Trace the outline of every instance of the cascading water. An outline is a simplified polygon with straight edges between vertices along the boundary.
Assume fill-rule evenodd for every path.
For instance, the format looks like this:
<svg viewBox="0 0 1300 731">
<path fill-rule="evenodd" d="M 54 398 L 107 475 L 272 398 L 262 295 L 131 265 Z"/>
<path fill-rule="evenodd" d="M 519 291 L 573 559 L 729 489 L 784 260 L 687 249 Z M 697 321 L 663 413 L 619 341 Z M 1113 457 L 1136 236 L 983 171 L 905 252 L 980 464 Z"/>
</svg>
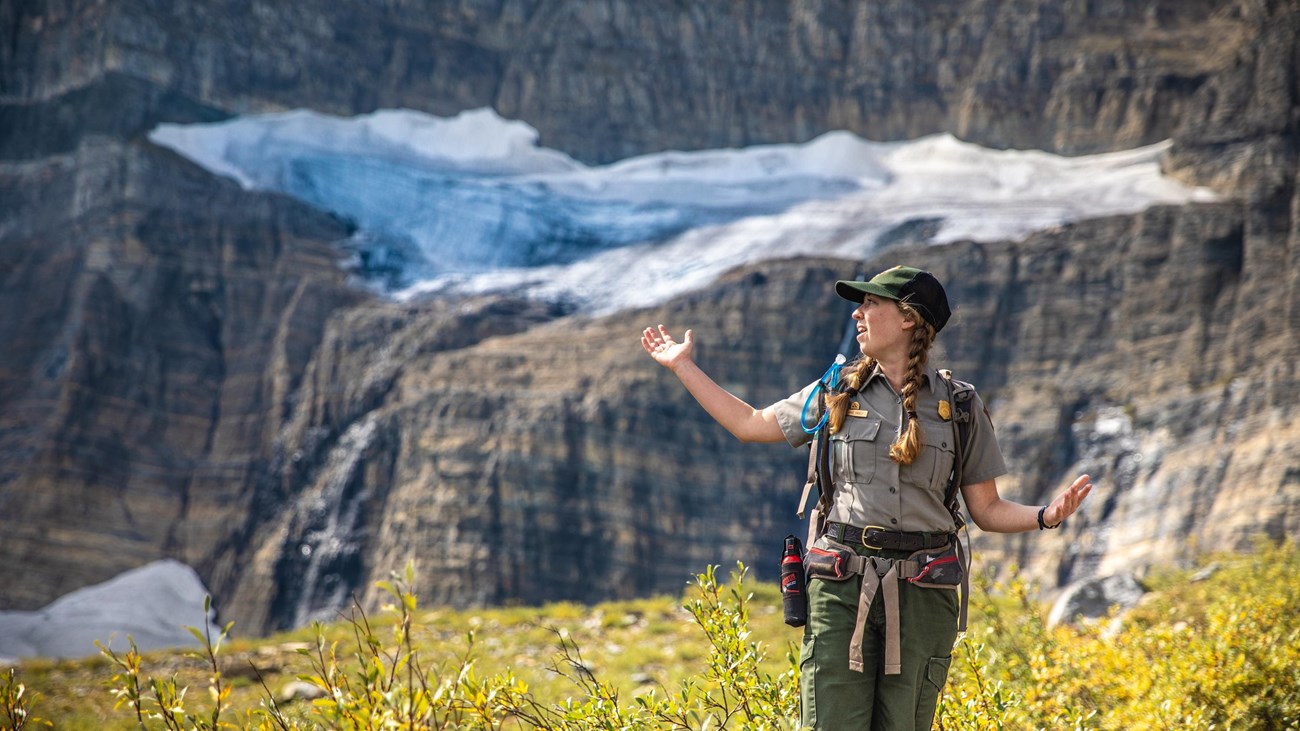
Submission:
<svg viewBox="0 0 1300 731">
<path fill-rule="evenodd" d="M 364 542 L 366 493 L 360 489 L 359 471 L 364 467 L 365 455 L 377 433 L 377 417 L 372 413 L 347 429 L 332 448 L 316 480 L 318 488 L 302 495 L 292 511 L 291 527 L 278 570 L 279 603 L 291 602 L 292 625 L 298 627 L 319 619 L 330 619 L 347 606 L 362 571 L 361 554 Z"/>
</svg>

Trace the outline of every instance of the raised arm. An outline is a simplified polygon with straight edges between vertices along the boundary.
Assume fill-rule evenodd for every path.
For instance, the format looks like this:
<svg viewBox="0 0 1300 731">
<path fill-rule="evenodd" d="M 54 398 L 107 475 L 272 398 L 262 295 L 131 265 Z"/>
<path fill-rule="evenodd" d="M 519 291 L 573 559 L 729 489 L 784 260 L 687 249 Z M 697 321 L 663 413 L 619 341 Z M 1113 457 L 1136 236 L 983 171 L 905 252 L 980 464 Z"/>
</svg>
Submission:
<svg viewBox="0 0 1300 731">
<path fill-rule="evenodd" d="M 641 342 L 644 349 L 657 363 L 671 370 L 708 414 L 742 442 L 780 442 L 785 440 L 772 408 L 758 410 L 721 387 L 694 363 L 692 358 L 694 343 L 692 330 L 687 330 L 681 343 L 675 341 L 663 324 L 656 328 L 648 327 L 643 331 Z"/>
</svg>

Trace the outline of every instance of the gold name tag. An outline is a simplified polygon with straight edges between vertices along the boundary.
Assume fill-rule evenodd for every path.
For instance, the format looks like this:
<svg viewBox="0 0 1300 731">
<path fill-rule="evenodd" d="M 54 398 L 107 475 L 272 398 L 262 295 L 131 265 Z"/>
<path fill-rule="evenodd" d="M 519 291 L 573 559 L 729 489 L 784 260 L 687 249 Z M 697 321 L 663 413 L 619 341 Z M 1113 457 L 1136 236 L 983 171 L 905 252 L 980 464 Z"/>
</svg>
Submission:
<svg viewBox="0 0 1300 731">
<path fill-rule="evenodd" d="M 857 409 L 850 409 L 847 414 L 852 417 L 867 417 L 869 414 L 869 410 Z"/>
</svg>

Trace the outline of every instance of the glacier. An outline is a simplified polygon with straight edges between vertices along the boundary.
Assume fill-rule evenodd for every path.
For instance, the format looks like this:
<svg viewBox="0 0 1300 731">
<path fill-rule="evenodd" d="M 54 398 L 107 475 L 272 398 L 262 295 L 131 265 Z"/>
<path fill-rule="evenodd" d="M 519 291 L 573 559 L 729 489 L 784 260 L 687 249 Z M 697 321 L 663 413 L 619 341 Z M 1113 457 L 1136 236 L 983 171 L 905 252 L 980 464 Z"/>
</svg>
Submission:
<svg viewBox="0 0 1300 731">
<path fill-rule="evenodd" d="M 942 134 L 904 142 L 873 142 L 844 131 L 828 132 L 806 143 L 758 145 L 741 149 L 660 152 L 593 167 L 541 145 L 538 131 L 522 121 L 504 119 L 488 108 L 443 118 L 409 110 L 384 110 L 348 119 L 306 110 L 240 117 L 212 124 L 159 125 L 148 138 L 251 190 L 279 191 L 354 222 L 358 233 L 341 246 L 351 256 L 345 264 L 371 286 L 395 298 L 508 290 L 567 303 L 593 313 L 654 304 L 708 283 L 730 268 L 767 258 L 808 255 L 863 259 L 881 246 L 901 240 L 937 243 L 1013 239 L 1085 218 L 1137 212 L 1151 205 L 1215 200 L 1215 194 L 1162 176 L 1158 163 L 1169 142 L 1113 153 L 1068 158 L 1039 151 L 991 150 Z"/>
</svg>

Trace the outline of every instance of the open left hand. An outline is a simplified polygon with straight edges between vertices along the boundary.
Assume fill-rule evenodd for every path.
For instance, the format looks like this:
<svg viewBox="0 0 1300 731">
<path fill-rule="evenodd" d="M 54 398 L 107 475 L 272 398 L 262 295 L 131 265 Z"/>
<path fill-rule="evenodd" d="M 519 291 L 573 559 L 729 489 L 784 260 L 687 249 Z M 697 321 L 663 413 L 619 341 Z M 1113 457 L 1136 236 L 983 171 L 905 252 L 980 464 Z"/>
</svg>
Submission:
<svg viewBox="0 0 1300 731">
<path fill-rule="evenodd" d="M 1093 488 L 1089 475 L 1083 473 L 1069 487 L 1054 499 L 1044 512 L 1043 517 L 1044 523 L 1048 525 L 1058 525 L 1074 513 Z"/>
</svg>

